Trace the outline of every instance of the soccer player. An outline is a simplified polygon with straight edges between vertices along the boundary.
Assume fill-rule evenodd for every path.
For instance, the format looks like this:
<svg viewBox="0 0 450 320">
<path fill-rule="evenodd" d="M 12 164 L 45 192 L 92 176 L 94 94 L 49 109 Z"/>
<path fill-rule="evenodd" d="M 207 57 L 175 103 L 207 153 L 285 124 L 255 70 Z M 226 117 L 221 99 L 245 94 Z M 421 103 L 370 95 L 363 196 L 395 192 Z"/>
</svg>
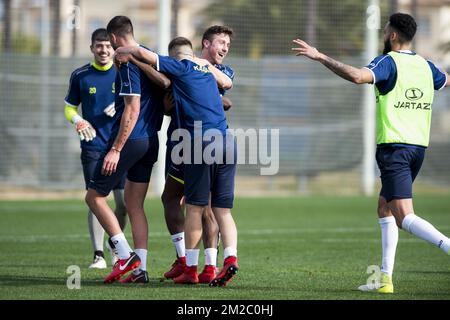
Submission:
<svg viewBox="0 0 450 320">
<path fill-rule="evenodd" d="M 377 128 L 376 139 L 377 147 L 376 158 L 381 174 L 382 185 L 378 202 L 378 213 L 382 239 L 382 263 L 380 280 L 375 286 L 363 285 L 358 290 L 384 293 L 394 293 L 392 278 L 395 255 L 398 239 L 398 227 L 438 247 L 446 253 L 450 255 L 450 239 L 438 231 L 433 225 L 416 215 L 413 208 L 412 193 L 412 185 L 421 167 L 426 149 L 429 144 L 429 139 L 434 91 L 450 85 L 450 79 L 447 73 L 437 69 L 435 65 L 411 50 L 411 42 L 416 32 L 417 26 L 414 18 L 407 14 L 396 13 L 391 15 L 384 29 L 384 53 L 377 57 L 365 68 L 355 68 L 332 59 L 300 39 L 292 40 L 299 46 L 292 49 L 299 55 L 305 56 L 321 63 L 339 76 L 356 84 L 368 83 L 375 84 Z"/>
<path fill-rule="evenodd" d="M 121 282 L 148 282 L 148 275 L 146 269 L 146 265 L 148 238 L 148 225 L 144 210 L 144 202 L 147 191 L 153 165 L 157 161 L 158 149 L 158 137 L 157 133 L 160 129 L 163 117 L 162 94 L 159 88 L 152 84 L 136 65 L 130 62 L 120 65 L 116 79 L 116 97 L 115 101 L 117 116 L 108 145 L 108 151 L 102 158 L 97 166 L 86 196 L 86 201 L 108 234 L 117 251 L 119 260 L 114 266 L 112 272 L 105 278 L 104 283 L 116 282 L 123 275 L 131 270 L 138 269 Z M 125 187 L 125 201 L 130 220 L 135 250 L 131 249 L 114 215 L 106 202 L 106 197 L 120 178 L 127 171 L 127 179 Z M 124 46 L 140 47 L 134 38 L 133 25 L 129 18 L 124 16 L 116 16 L 107 24 L 107 31 L 113 48 Z"/>
<path fill-rule="evenodd" d="M 184 217 L 183 210 L 180 204 L 183 195 L 184 185 L 184 164 L 174 164 L 171 160 L 170 156 L 174 144 L 170 138 L 177 125 L 173 118 L 167 132 L 166 171 L 166 181 L 162 199 L 165 211 L 165 217 L 167 226 L 177 253 L 177 259 L 172 265 L 171 269 L 163 275 L 165 278 L 172 279 L 178 276 L 183 272 L 185 265 L 184 224 Z M 234 77 L 234 72 L 231 67 L 222 64 L 229 51 L 233 34 L 233 30 L 226 26 L 219 26 L 215 25 L 208 28 L 204 33 L 202 39 L 202 51 L 201 58 L 206 59 L 208 61 L 233 81 Z M 205 261 L 205 266 L 203 270 L 199 275 L 199 283 L 209 283 L 216 277 L 216 269 L 219 238 L 219 229 L 210 205 L 208 205 L 205 212 L 202 217 L 203 225 L 203 237 Z M 219 90 L 225 110 L 231 108 L 232 103 L 230 99 L 225 96 L 226 90 L 230 89 L 231 85 L 227 82 L 229 86 L 224 86 L 224 84 L 218 83 Z M 173 50 L 177 49 L 172 47 Z"/>
<path fill-rule="evenodd" d="M 114 84 L 116 72 L 112 62 L 113 51 L 105 28 L 99 28 L 92 33 L 90 49 L 94 57 L 94 61 L 75 70 L 71 75 L 69 87 L 65 100 L 65 115 L 68 120 L 75 125 L 80 138 L 81 158 L 86 188 L 87 191 L 89 182 L 92 178 L 95 167 L 107 145 L 115 115 L 115 107 L 114 103 L 115 89 Z M 103 251 L 104 230 L 93 213 L 89 209 L 88 216 L 89 231 L 94 253 L 94 259 L 89 268 L 103 269 L 107 267 Z M 113 187 L 113 191 L 116 208 L 114 212 L 119 222 L 120 228 L 124 230 L 126 223 L 126 211 L 123 191 L 125 183 L 125 174 Z M 77 111 L 77 107 L 80 103 L 82 107 L 81 117 Z M 116 257 L 111 253 L 113 262 Z"/>
<path fill-rule="evenodd" d="M 221 232 L 224 246 L 224 267 L 218 276 L 210 282 L 210 286 L 226 286 L 238 270 L 237 259 L 237 229 L 231 214 L 231 209 L 233 205 L 234 185 L 234 179 L 236 167 L 236 156 L 234 140 L 229 138 L 226 132 L 227 124 L 220 95 L 217 86 L 217 82 L 226 85 L 231 85 L 231 79 L 204 59 L 194 58 L 191 42 L 185 38 L 179 37 L 172 41 L 179 49 L 182 59 L 179 61 L 170 57 L 160 56 L 136 47 L 117 48 L 116 57 L 119 61 L 127 61 L 131 53 L 139 59 L 159 68 L 160 71 L 171 77 L 173 96 L 176 103 L 175 110 L 175 117 L 177 126 L 189 131 L 191 139 L 188 143 L 193 143 L 194 132 L 200 131 L 200 149 L 197 154 L 196 146 L 190 146 L 194 153 L 182 157 L 190 157 L 191 163 L 185 162 L 184 178 L 185 186 L 184 191 L 186 206 L 185 232 L 186 254 L 186 267 L 183 273 L 174 279 L 175 283 L 199 283 L 197 269 L 199 252 L 198 247 L 202 234 L 202 217 L 209 200 L 210 192 L 213 211 Z M 203 153 L 212 144 L 222 152 L 217 152 L 213 163 L 208 163 L 203 157 Z M 208 136 L 208 129 L 214 129 L 219 132 L 220 138 Z M 196 163 L 192 160 L 198 156 L 202 159 L 201 163 Z M 233 161 L 228 161 L 227 154 L 234 156 Z M 201 121 L 202 126 L 198 127 L 197 121 Z"/>
</svg>

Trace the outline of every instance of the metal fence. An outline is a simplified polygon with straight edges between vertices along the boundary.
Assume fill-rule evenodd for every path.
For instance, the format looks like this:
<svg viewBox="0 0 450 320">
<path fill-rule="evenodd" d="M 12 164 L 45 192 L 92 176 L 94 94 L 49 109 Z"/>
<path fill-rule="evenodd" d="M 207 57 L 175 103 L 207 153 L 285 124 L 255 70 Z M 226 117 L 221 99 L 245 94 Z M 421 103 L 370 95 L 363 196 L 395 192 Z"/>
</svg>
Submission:
<svg viewBox="0 0 450 320">
<path fill-rule="evenodd" d="M 204 6 L 191 14 L 197 17 L 196 33 L 190 36 L 197 41 L 205 27 L 214 22 L 225 23 L 235 28 L 236 36 L 226 62 L 237 72 L 233 89 L 227 94 L 233 102 L 233 108 L 226 114 L 231 128 L 256 128 L 279 129 L 279 173 L 271 179 L 293 177 L 299 189 L 307 189 L 311 181 L 322 179 L 325 192 L 332 184 L 327 176 L 338 176 L 338 184 L 355 186 L 354 191 L 359 192 L 360 178 L 362 173 L 364 118 L 364 87 L 353 85 L 333 75 L 324 67 L 307 59 L 293 56 L 290 51 L 292 38 L 306 36 L 319 48 L 325 48 L 326 53 L 354 66 L 363 66 L 369 63 L 365 57 L 364 39 L 367 16 L 366 11 L 369 1 L 228 1 L 223 6 L 213 1 L 204 1 Z M 92 59 L 87 46 L 77 49 L 78 55 L 66 57 L 59 55 L 43 56 L 39 53 L 24 53 L 19 50 L 2 51 L 0 58 L 0 184 L 7 185 L 34 186 L 42 188 L 83 188 L 79 143 L 73 127 L 63 115 L 64 100 L 71 72 Z M 450 154 L 450 92 L 443 90 L 435 95 L 431 142 L 419 181 L 438 187 L 450 185 L 450 169 L 447 164 Z M 261 12 L 235 22 L 235 10 L 245 11 L 247 7 L 239 8 L 239 3 L 257 3 Z M 239 165 L 238 176 L 258 180 L 260 165 Z M 389 1 L 380 1 L 381 21 L 385 20 L 389 11 Z M 157 1 L 135 1 L 133 5 L 155 4 L 144 8 L 158 12 Z M 113 4 L 103 10 L 103 15 L 111 17 L 119 13 Z M 189 1 L 173 1 L 171 7 L 181 11 Z M 184 35 L 182 19 L 178 19 L 175 34 Z M 85 32 L 76 36 L 85 39 L 88 44 L 92 30 L 86 28 Z M 378 174 L 375 164 L 371 173 Z M 156 48 L 156 43 L 150 43 L 149 47 Z M 81 0 L 80 11 L 85 10 Z M 6 19 L 3 11 L 3 26 Z M 146 19 L 140 15 L 139 21 Z"/>
</svg>

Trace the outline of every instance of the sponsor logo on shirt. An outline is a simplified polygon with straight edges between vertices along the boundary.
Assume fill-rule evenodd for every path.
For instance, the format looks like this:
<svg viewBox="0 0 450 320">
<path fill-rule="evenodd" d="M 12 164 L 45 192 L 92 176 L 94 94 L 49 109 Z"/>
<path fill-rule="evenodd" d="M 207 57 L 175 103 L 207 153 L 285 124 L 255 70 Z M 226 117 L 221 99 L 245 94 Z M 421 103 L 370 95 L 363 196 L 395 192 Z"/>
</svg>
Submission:
<svg viewBox="0 0 450 320">
<path fill-rule="evenodd" d="M 422 109 L 423 110 L 431 110 L 431 103 L 423 103 L 399 101 L 393 106 L 398 109 L 402 108 L 414 110 Z"/>
<path fill-rule="evenodd" d="M 423 97 L 424 94 L 420 89 L 416 88 L 410 88 L 405 91 L 405 96 L 408 100 L 413 101 L 417 100 Z"/>
<path fill-rule="evenodd" d="M 204 73 L 208 73 L 209 71 L 209 70 L 206 66 L 202 66 L 197 65 L 193 66 L 194 70 L 199 71 Z"/>
</svg>

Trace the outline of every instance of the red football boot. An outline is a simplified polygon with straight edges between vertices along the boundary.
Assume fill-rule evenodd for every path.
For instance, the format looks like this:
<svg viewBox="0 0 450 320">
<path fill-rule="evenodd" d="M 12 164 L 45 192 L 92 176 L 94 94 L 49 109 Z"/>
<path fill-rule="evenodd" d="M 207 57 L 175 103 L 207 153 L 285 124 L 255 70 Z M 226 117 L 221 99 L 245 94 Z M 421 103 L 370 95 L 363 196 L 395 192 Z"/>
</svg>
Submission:
<svg viewBox="0 0 450 320">
<path fill-rule="evenodd" d="M 104 279 L 104 283 L 111 283 L 118 280 L 126 273 L 139 267 L 141 262 L 139 257 L 136 253 L 132 252 L 129 258 L 125 259 L 119 259 L 115 264 L 111 273 Z"/>
<path fill-rule="evenodd" d="M 164 277 L 167 279 L 172 279 L 177 277 L 183 273 L 186 266 L 186 257 L 180 257 L 182 258 L 177 258 L 174 263 L 173 263 L 171 268 L 168 272 L 164 273 Z"/>
<path fill-rule="evenodd" d="M 218 273 L 216 273 L 216 267 L 212 265 L 205 265 L 204 269 L 203 270 L 199 275 L 198 277 L 199 279 L 199 283 L 205 284 L 208 283 L 208 284 L 215 278 Z"/>
<path fill-rule="evenodd" d="M 178 284 L 196 284 L 200 281 L 199 280 L 197 272 L 197 266 L 186 266 L 184 271 L 182 274 L 172 280 Z"/>
<path fill-rule="evenodd" d="M 225 287 L 231 280 L 238 271 L 239 267 L 237 263 L 237 258 L 234 256 L 229 256 L 224 260 L 224 264 L 222 270 L 216 278 L 211 281 L 209 285 L 212 287 L 219 286 L 223 286 Z"/>
<path fill-rule="evenodd" d="M 124 283 L 145 283 L 143 284 L 149 283 L 149 279 L 147 271 L 140 270 L 139 274 L 137 274 L 137 275 L 132 272 L 129 276 L 124 279 L 123 279 L 119 282 Z"/>
</svg>

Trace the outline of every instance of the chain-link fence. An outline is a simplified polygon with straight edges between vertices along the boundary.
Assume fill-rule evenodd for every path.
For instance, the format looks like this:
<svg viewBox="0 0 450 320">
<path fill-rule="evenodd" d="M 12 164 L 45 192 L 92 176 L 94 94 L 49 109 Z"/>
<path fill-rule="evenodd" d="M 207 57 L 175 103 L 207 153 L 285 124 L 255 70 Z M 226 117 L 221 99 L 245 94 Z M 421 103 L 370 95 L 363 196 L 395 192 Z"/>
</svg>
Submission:
<svg viewBox="0 0 450 320">
<path fill-rule="evenodd" d="M 352 192 L 359 192 L 362 171 L 364 119 L 364 86 L 356 86 L 341 79 L 319 64 L 302 57 L 295 57 L 291 52 L 292 40 L 299 37 L 306 40 L 327 54 L 354 66 L 363 66 L 369 63 L 365 53 L 365 44 L 368 1 L 297 0 L 195 1 L 171 0 L 172 35 L 182 35 L 191 38 L 200 52 L 200 35 L 211 24 L 219 23 L 231 26 L 235 32 L 235 38 L 225 63 L 231 65 L 236 74 L 233 89 L 226 94 L 233 102 L 233 108 L 226 114 L 231 128 L 253 129 L 279 129 L 279 172 L 268 180 L 275 189 L 291 191 L 329 192 L 334 193 L 351 185 Z M 89 49 L 90 37 L 93 30 L 106 25 L 110 18 L 118 14 L 128 15 L 135 24 L 135 33 L 138 40 L 152 49 L 158 49 L 159 1 L 134 0 L 126 4 L 121 1 L 14 1 L 2 0 L 1 13 L 2 50 L 0 59 L 0 185 L 77 188 L 83 187 L 79 145 L 73 126 L 64 117 L 63 108 L 70 75 L 74 69 L 92 60 Z M 450 185 L 450 170 L 447 164 L 450 154 L 450 93 L 444 89 L 435 96 L 431 144 L 419 180 L 436 187 Z M 239 165 L 238 175 L 246 186 L 262 189 L 268 188 L 266 183 L 261 184 L 260 165 Z M 380 8 L 381 28 L 378 32 L 381 46 L 382 28 L 390 12 L 399 8 L 395 1 L 376 1 Z M 375 164 L 372 173 L 377 174 Z"/>
</svg>

